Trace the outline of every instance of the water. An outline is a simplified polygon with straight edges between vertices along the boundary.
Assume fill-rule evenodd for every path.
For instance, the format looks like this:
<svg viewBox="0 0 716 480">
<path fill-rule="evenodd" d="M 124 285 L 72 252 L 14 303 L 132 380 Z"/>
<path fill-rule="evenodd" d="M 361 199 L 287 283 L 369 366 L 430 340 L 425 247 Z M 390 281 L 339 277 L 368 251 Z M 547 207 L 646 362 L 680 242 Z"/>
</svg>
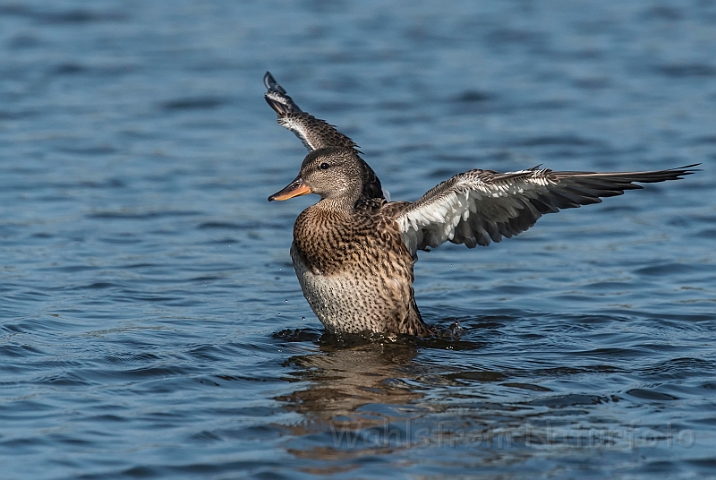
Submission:
<svg viewBox="0 0 716 480">
<path fill-rule="evenodd" d="M 716 468 L 715 336 L 716 332 L 716 169 L 716 4 L 711 1 L 677 2 L 360 2 L 38 2 L 0 2 L 0 469 L 6 479 L 144 478 L 336 478 L 479 476 L 486 478 L 652 478 L 657 473 L 685 479 L 713 475 Z M 414 199 L 449 175 L 475 167 L 511 170 L 542 164 L 554 169 L 587 170 L 659 169 L 701 162 L 703 171 L 682 181 L 652 186 L 593 206 L 546 217 L 524 235 L 484 249 L 447 245 L 421 256 L 416 268 L 416 296 L 426 321 L 445 329 L 458 322 L 463 331 L 459 339 L 399 344 L 352 345 L 326 338 L 302 296 L 288 258 L 292 222 L 313 197 L 269 204 L 265 198 L 294 178 L 305 151 L 264 103 L 261 77 L 269 69 L 303 108 L 335 124 L 355 139 L 395 199 Z"/>
</svg>

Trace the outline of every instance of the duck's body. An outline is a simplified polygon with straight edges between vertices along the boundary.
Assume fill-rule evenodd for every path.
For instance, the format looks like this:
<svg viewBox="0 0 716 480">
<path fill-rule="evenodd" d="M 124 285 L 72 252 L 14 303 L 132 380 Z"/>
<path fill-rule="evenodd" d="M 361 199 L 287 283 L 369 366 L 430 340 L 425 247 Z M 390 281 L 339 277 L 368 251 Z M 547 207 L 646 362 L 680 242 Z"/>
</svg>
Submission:
<svg viewBox="0 0 716 480">
<path fill-rule="evenodd" d="M 422 320 L 413 297 L 413 258 L 402 240 L 399 226 L 384 208 L 385 202 L 377 202 L 373 207 L 349 208 L 345 209 L 323 200 L 301 212 L 295 224 L 291 255 L 296 273 L 305 297 L 316 315 L 329 332 L 340 333 L 380 332 L 392 334 L 405 333 L 424 336 L 429 330 Z"/>
<path fill-rule="evenodd" d="M 694 171 L 687 168 L 643 172 L 558 172 L 535 168 L 506 173 L 484 170 L 473 170 L 456 175 L 432 189 L 415 202 L 389 202 L 385 200 L 379 178 L 361 158 L 354 142 L 331 126 L 300 110 L 268 73 L 264 79 L 268 90 L 265 98 L 279 116 L 279 123 L 297 134 L 310 151 L 304 160 L 297 178 L 268 200 L 286 200 L 296 196 L 315 193 L 321 196 L 321 200 L 301 213 L 296 220 L 291 255 L 298 279 L 308 303 L 327 330 L 333 333 L 364 333 L 427 335 L 433 331 L 422 320 L 413 296 L 413 268 L 418 251 L 438 246 L 447 241 L 472 247 L 511 237 L 528 229 L 544 214 L 601 201 L 600 197 L 620 195 L 626 190 L 643 188 L 633 182 L 650 183 L 677 179 Z"/>
</svg>

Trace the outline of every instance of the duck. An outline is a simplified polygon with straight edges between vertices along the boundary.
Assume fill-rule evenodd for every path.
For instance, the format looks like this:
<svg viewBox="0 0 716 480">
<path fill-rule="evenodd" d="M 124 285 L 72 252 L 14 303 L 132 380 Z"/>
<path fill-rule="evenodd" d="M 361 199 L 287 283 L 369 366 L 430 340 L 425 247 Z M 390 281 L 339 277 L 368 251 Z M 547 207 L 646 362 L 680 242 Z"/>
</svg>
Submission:
<svg viewBox="0 0 716 480">
<path fill-rule="evenodd" d="M 492 170 L 476 169 L 457 174 L 434 187 L 414 202 L 388 200 L 377 175 L 361 157 L 357 144 L 334 126 L 301 110 L 268 71 L 264 77 L 266 101 L 277 114 L 279 124 L 296 134 L 308 150 L 296 177 L 282 189 L 268 197 L 268 201 L 282 201 L 308 194 L 318 195 L 321 199 L 298 215 L 294 225 L 290 256 L 304 296 L 318 319 L 329 333 L 339 335 L 352 334 L 407 335 L 423 337 L 435 334 L 435 328 L 425 323 L 416 304 L 413 286 L 415 265 L 418 251 L 431 249 L 448 242 L 472 248 L 515 236 L 533 226 L 545 214 L 602 202 L 601 198 L 622 195 L 625 191 L 644 188 L 639 184 L 677 180 L 693 173 L 697 164 L 665 170 L 621 172 L 555 171 L 539 167 L 503 173 Z"/>
</svg>

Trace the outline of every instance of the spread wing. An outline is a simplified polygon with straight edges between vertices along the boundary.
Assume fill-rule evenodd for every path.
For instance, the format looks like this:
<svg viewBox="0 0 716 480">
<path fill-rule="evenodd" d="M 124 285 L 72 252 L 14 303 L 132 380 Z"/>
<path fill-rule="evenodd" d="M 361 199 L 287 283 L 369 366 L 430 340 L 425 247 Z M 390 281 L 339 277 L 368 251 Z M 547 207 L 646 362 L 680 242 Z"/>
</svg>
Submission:
<svg viewBox="0 0 716 480">
<path fill-rule="evenodd" d="M 532 169 L 506 173 L 484 170 L 474 170 L 457 175 L 431 189 L 421 198 L 413 203 L 406 204 L 395 217 L 401 228 L 403 240 L 413 255 L 420 249 L 435 247 L 447 241 L 458 244 L 463 243 L 470 248 L 480 245 L 487 246 L 491 241 L 498 242 L 504 237 L 510 238 L 530 228 L 543 214 L 557 212 L 561 209 L 602 202 L 600 198 L 621 195 L 626 190 L 643 188 L 637 183 L 652 183 L 679 179 L 694 172 L 691 165 L 674 169 L 646 172 L 616 172 L 612 173 L 576 172 L 557 172 L 547 169 Z"/>
<path fill-rule="evenodd" d="M 278 114 L 278 124 L 292 131 L 303 143 L 310 152 L 325 147 L 342 147 L 357 150 L 357 145 L 348 137 L 340 132 L 336 128 L 325 121 L 317 118 L 301 110 L 287 93 L 276 81 L 268 71 L 263 78 L 267 91 L 264 96 L 268 104 Z"/>
</svg>

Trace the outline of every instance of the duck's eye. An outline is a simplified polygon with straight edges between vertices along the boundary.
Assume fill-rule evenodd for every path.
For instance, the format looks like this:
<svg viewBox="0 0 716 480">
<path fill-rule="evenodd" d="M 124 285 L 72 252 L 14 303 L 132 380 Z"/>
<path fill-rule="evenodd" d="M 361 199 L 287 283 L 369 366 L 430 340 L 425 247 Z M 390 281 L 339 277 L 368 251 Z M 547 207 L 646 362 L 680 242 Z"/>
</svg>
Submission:
<svg viewBox="0 0 716 480">
<path fill-rule="evenodd" d="M 330 166 L 329 164 L 324 162 L 325 163 L 320 164 L 319 168 L 322 170 L 326 170 L 331 167 Z"/>
</svg>

